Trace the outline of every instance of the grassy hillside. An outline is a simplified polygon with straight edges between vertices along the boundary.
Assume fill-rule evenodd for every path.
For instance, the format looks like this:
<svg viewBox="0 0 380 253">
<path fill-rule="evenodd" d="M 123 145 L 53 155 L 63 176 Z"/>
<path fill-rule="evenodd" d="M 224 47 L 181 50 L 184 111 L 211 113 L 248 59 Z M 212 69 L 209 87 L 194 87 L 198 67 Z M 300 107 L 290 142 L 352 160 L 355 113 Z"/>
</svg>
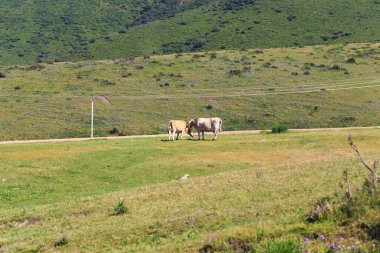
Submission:
<svg viewBox="0 0 380 253">
<path fill-rule="evenodd" d="M 306 223 L 308 212 L 318 198 L 342 191 L 343 170 L 348 169 L 349 184 L 353 195 L 368 174 L 347 144 L 347 131 L 320 131 L 316 132 L 292 132 L 284 134 L 265 134 L 230 136 L 221 136 L 217 142 L 185 140 L 173 143 L 156 138 L 70 143 L 57 143 L 1 146 L 0 195 L 0 250 L 7 252 L 54 252 L 58 250 L 65 252 L 207 252 L 199 250 L 211 245 L 222 251 L 228 247 L 234 252 L 255 245 L 265 245 L 273 240 L 291 239 L 316 252 L 327 252 L 327 242 L 339 241 L 342 245 L 359 247 L 368 252 L 378 250 L 370 245 L 376 240 L 364 227 L 374 225 L 379 216 L 378 208 L 366 210 L 366 215 L 360 218 L 360 225 L 340 224 L 329 220 L 319 223 Z M 380 144 L 380 133 L 378 129 L 351 130 L 355 141 L 367 159 L 375 158 Z M 130 211 L 123 215 L 114 215 L 114 209 L 120 197 Z M 190 180 L 182 183 L 178 178 L 185 174 L 190 174 Z M 311 238 L 308 246 L 303 243 L 303 237 Z M 323 234 L 325 239 L 318 239 Z"/>
<path fill-rule="evenodd" d="M 72 137 L 82 137 L 89 136 L 90 122 L 90 100 L 92 96 L 107 95 L 112 101 L 111 106 L 99 100 L 95 101 L 95 136 L 101 136 L 115 134 L 138 134 L 165 133 L 169 119 L 184 119 L 203 116 L 220 116 L 224 121 L 223 130 L 261 129 L 270 128 L 280 123 L 295 128 L 357 126 L 380 125 L 380 102 L 378 98 L 380 90 L 379 44 L 350 44 L 348 45 L 322 46 L 262 50 L 222 51 L 207 53 L 183 54 L 121 59 L 112 61 L 94 61 L 73 63 L 37 64 L 22 66 L 13 66 L 1 68 L 0 89 L 0 140 Z"/>
<path fill-rule="evenodd" d="M 111 0 L 63 1 L 36 1 L 16 0 L 14 1 L 5 1 L 0 7 L 2 15 L 0 25 L 0 65 L 6 65 L 50 61 L 58 61 L 119 58 L 124 56 L 160 54 L 174 52 L 250 48 L 259 47 L 263 48 L 321 44 L 333 44 L 349 42 L 378 42 L 380 15 L 380 4 L 373 0 L 347 0 L 330 1 L 326 0 L 307 2 L 300 0 L 275 1 L 251 0 L 239 1 L 231 0 L 215 1 L 203 0 L 181 1 L 177 0 L 127 1 Z"/>
</svg>

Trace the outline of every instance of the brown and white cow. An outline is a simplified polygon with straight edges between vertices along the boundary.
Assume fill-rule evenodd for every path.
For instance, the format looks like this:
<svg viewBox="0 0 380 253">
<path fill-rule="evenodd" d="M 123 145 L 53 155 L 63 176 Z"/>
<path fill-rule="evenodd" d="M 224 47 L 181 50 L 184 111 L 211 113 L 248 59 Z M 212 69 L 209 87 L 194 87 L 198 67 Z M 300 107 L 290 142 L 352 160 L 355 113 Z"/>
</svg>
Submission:
<svg viewBox="0 0 380 253">
<path fill-rule="evenodd" d="M 179 120 L 170 120 L 168 124 L 168 126 L 169 142 L 171 139 L 171 135 L 173 139 L 174 142 L 174 137 L 177 132 L 177 139 L 176 137 L 177 141 L 180 133 L 181 135 L 181 140 L 183 140 L 183 136 L 185 132 L 186 133 L 193 137 L 191 130 L 188 126 L 186 122 L 187 121 Z"/>
<path fill-rule="evenodd" d="M 202 138 L 204 141 L 204 132 L 213 132 L 214 136 L 212 140 L 216 140 L 218 136 L 219 132 L 221 132 L 222 126 L 222 121 L 221 119 L 217 117 L 212 117 L 214 118 L 197 118 L 189 120 L 189 124 L 190 130 L 193 126 L 194 127 L 198 133 L 198 140 L 200 140 L 200 134 L 202 131 Z"/>
</svg>

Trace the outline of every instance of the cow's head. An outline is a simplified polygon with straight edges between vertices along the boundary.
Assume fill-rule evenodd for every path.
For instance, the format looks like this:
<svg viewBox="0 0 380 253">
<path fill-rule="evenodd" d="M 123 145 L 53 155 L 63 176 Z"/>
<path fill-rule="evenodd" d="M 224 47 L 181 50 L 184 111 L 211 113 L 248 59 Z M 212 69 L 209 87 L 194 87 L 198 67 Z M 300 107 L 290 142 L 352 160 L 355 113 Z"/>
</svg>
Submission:
<svg viewBox="0 0 380 253">
<path fill-rule="evenodd" d="M 196 126 L 197 120 L 198 119 L 190 119 L 189 124 L 189 128 L 191 129 Z"/>
<path fill-rule="evenodd" d="M 192 137 L 193 137 L 193 135 L 190 127 L 188 126 L 186 126 L 186 130 L 185 128 L 186 133 Z"/>
</svg>

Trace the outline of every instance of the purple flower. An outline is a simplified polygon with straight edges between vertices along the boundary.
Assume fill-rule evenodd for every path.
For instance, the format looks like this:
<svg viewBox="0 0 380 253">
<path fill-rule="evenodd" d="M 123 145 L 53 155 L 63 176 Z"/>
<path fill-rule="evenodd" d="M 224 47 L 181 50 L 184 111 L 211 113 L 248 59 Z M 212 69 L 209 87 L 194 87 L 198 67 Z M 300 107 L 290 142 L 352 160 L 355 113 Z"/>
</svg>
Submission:
<svg viewBox="0 0 380 253">
<path fill-rule="evenodd" d="M 319 237 L 321 240 L 325 240 L 325 236 L 321 234 Z"/>
<path fill-rule="evenodd" d="M 351 247 L 349 246 L 348 245 L 347 250 L 351 250 Z"/>
<path fill-rule="evenodd" d="M 357 248 L 355 246 L 351 246 L 351 249 L 354 250 Z"/>
<path fill-rule="evenodd" d="M 310 243 L 309 242 L 309 239 L 307 237 L 303 237 L 305 238 L 303 239 L 306 244 Z"/>
<path fill-rule="evenodd" d="M 304 253 L 312 253 L 310 252 L 312 251 L 308 250 Z"/>
</svg>

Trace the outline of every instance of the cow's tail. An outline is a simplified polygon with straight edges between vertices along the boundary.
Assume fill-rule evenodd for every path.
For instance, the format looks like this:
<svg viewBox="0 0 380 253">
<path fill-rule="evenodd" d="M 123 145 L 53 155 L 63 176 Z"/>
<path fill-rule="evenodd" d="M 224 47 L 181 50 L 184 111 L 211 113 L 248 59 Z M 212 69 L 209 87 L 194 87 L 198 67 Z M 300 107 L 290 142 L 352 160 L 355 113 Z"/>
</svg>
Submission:
<svg viewBox="0 0 380 253">
<path fill-rule="evenodd" d="M 219 132 L 222 132 L 222 120 L 220 118 L 220 123 Z"/>
<path fill-rule="evenodd" d="M 173 129 L 172 121 L 170 121 L 168 125 L 167 131 L 169 132 L 167 133 L 171 133 Z"/>
</svg>

